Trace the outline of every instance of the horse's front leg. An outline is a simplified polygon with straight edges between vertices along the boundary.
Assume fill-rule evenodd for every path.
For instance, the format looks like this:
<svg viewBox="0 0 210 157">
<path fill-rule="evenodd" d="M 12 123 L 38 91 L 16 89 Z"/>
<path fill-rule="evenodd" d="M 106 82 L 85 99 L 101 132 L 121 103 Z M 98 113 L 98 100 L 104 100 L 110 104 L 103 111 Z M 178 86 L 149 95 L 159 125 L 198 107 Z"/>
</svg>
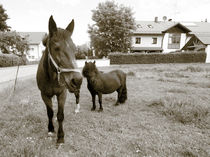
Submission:
<svg viewBox="0 0 210 157">
<path fill-rule="evenodd" d="M 79 113 L 80 107 L 79 101 L 80 95 L 80 91 L 76 91 L 74 94 L 76 98 L 76 104 L 77 106 L 75 110 L 75 113 Z"/>
<path fill-rule="evenodd" d="M 94 111 L 96 108 L 95 101 L 96 93 L 95 92 L 91 92 L 92 97 L 92 101 L 93 107 L 92 105 L 91 111 Z"/>
<path fill-rule="evenodd" d="M 103 111 L 102 102 L 102 93 L 98 93 L 99 103 L 100 105 L 99 112 Z"/>
<path fill-rule="evenodd" d="M 62 90 L 64 91 L 58 95 L 57 94 L 58 107 L 57 118 L 59 126 L 57 134 L 57 141 L 58 145 L 60 143 L 64 143 L 64 138 L 63 123 L 62 125 L 64 118 L 64 106 L 66 99 L 66 90 Z"/>
<path fill-rule="evenodd" d="M 54 132 L 54 128 L 52 118 L 53 120 L 53 114 L 54 114 L 52 106 L 52 102 L 51 98 L 53 98 L 46 95 L 42 92 L 41 91 L 41 96 L 46 106 L 47 110 L 48 120 L 49 120 L 48 125 L 48 135 L 51 136 L 52 136 L 52 135 Z"/>
</svg>

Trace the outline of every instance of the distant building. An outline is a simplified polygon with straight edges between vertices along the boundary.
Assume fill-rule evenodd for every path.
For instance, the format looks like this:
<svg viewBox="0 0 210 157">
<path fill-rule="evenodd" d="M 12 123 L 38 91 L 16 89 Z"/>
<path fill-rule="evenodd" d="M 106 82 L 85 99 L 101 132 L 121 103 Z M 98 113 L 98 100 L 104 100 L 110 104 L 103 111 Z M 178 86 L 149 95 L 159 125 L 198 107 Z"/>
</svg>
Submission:
<svg viewBox="0 0 210 157">
<path fill-rule="evenodd" d="M 132 40 L 132 45 L 131 52 L 150 53 L 157 52 L 162 53 L 166 53 L 178 51 L 182 50 L 185 51 L 190 50 L 188 46 L 192 46 L 193 40 L 195 40 L 200 41 L 203 45 L 202 49 L 198 49 L 205 51 L 207 54 L 207 62 L 210 62 L 210 23 L 206 22 L 175 22 L 171 20 L 169 21 L 158 21 L 158 20 L 157 16 L 154 21 L 136 21 L 136 26 L 137 30 L 133 31 Z"/>
<path fill-rule="evenodd" d="M 29 51 L 27 53 L 26 57 L 28 60 L 29 61 L 39 61 L 42 55 L 42 52 L 45 48 L 42 43 L 42 40 L 44 36 L 47 33 L 43 32 L 18 32 L 21 37 L 26 39 L 27 41 L 28 39 L 29 47 Z"/>
</svg>

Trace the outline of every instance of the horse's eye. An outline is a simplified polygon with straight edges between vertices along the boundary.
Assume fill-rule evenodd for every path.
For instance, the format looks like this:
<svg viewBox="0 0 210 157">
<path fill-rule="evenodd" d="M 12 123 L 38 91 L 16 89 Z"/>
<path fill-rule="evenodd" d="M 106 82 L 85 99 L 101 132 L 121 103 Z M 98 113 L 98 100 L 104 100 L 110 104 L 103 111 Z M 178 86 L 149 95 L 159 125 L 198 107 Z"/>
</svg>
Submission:
<svg viewBox="0 0 210 157">
<path fill-rule="evenodd" d="M 56 51 L 60 51 L 60 48 L 59 47 L 55 47 L 54 51 L 55 50 Z"/>
</svg>

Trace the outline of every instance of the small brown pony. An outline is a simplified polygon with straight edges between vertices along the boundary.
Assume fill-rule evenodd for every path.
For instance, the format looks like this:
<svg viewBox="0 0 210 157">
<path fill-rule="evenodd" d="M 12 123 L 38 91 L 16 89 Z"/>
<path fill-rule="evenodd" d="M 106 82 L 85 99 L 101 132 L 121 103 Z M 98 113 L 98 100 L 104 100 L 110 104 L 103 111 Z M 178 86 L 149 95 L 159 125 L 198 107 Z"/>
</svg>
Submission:
<svg viewBox="0 0 210 157">
<path fill-rule="evenodd" d="M 119 103 L 123 103 L 126 101 L 127 97 L 126 77 L 126 74 L 121 70 L 114 70 L 107 73 L 104 73 L 98 70 L 95 64 L 95 60 L 92 64 L 92 62 L 85 62 L 85 66 L 83 68 L 82 72 L 83 76 L 87 78 L 87 85 L 88 89 L 90 92 L 92 97 L 92 101 L 93 105 L 91 111 L 95 110 L 96 107 L 95 102 L 95 96 L 98 95 L 99 101 L 100 106 L 99 111 L 103 111 L 102 102 L 102 94 L 109 94 L 114 92 L 117 91 L 118 95 L 117 101 L 116 101 L 115 105 L 118 105 Z"/>
<path fill-rule="evenodd" d="M 58 109 L 57 118 L 59 126 L 57 134 L 57 144 L 64 143 L 63 119 L 64 121 L 64 105 L 66 100 L 67 90 L 68 88 L 69 92 L 75 93 L 77 105 L 79 103 L 79 99 L 80 87 L 82 83 L 82 76 L 80 72 L 76 68 L 75 58 L 75 54 L 76 48 L 71 38 L 72 33 L 74 28 L 74 21 L 73 19 L 66 29 L 57 28 L 56 24 L 52 16 L 51 16 L 49 20 L 49 34 L 43 41 L 43 43 L 46 47 L 45 51 L 44 51 L 38 67 L 37 74 L 36 79 L 37 77 L 37 85 L 41 92 L 41 96 L 45 104 L 47 109 L 47 113 L 49 121 L 48 126 L 48 135 L 51 136 L 55 132 L 53 122 L 53 113 L 52 98 L 54 95 L 57 97 L 58 105 Z"/>
</svg>

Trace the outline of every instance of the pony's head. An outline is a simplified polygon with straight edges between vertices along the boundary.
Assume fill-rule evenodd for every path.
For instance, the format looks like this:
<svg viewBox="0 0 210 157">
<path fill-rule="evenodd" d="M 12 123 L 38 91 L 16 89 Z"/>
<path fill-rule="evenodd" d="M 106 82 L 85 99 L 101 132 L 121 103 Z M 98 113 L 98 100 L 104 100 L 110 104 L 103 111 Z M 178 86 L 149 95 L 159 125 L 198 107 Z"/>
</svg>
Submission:
<svg viewBox="0 0 210 157">
<path fill-rule="evenodd" d="M 95 60 L 94 62 L 87 62 L 86 60 L 85 65 L 83 68 L 82 73 L 84 77 L 88 78 L 94 76 L 98 73 L 98 71 L 95 64 Z"/>
<path fill-rule="evenodd" d="M 53 77 L 58 77 L 58 82 L 66 85 L 69 90 L 69 88 L 71 89 L 75 88 L 78 80 L 82 81 L 81 80 L 82 77 L 81 74 L 70 69 L 74 69 L 77 68 L 75 57 L 75 55 L 76 47 L 71 38 L 72 32 L 73 34 L 74 24 L 74 20 L 72 20 L 66 28 L 66 29 L 57 28 L 57 26 L 52 16 L 51 16 L 49 20 L 49 35 L 44 38 L 43 43 L 46 47 L 46 49 L 48 53 L 49 59 L 49 63 L 55 73 L 54 73 Z"/>
</svg>

